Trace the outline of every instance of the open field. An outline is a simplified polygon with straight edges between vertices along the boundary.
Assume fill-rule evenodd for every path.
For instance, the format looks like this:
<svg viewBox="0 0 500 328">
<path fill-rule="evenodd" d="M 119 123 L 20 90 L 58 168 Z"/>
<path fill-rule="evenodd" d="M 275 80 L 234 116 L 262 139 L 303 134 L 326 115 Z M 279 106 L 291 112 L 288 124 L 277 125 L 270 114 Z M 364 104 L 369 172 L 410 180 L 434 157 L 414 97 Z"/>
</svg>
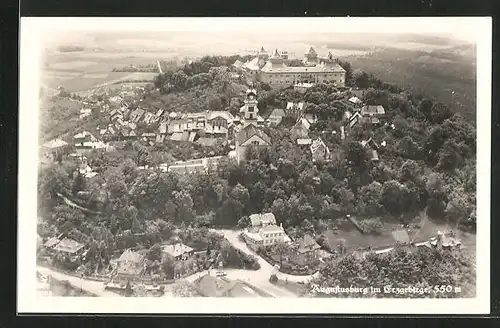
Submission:
<svg viewBox="0 0 500 328">
<path fill-rule="evenodd" d="M 60 86 L 64 87 L 68 92 L 78 92 L 123 81 L 131 82 L 134 81 L 152 81 L 157 74 L 158 73 L 128 72 L 100 72 L 86 73 L 84 72 L 42 71 L 42 84 L 50 88 L 56 88 Z"/>
<path fill-rule="evenodd" d="M 68 92 L 78 92 L 109 84 L 118 83 L 121 81 L 151 81 L 158 73 L 132 72 L 111 72 L 115 68 L 119 68 L 132 65 L 154 64 L 157 59 L 162 59 L 170 54 L 164 53 L 126 53 L 92 52 L 73 52 L 69 53 L 57 53 L 49 54 L 44 57 L 44 64 L 41 73 L 41 82 L 44 86 L 55 89 L 60 86 L 64 87 Z"/>
</svg>

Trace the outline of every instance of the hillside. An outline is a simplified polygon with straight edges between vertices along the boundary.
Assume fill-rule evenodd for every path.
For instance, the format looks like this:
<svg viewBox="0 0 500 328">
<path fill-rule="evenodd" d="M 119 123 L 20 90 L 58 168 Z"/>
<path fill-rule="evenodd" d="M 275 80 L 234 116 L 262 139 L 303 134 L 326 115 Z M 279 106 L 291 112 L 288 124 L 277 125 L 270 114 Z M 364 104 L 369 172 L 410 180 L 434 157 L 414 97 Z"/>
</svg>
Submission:
<svg viewBox="0 0 500 328">
<path fill-rule="evenodd" d="M 399 85 L 414 92 L 424 94 L 428 97 L 448 104 L 453 111 L 460 113 L 469 120 L 475 122 L 476 104 L 476 69 L 475 46 L 471 45 L 464 45 L 430 51 L 396 49 L 392 48 L 361 56 L 349 56 L 345 58 L 353 67 L 375 75 L 384 81 Z"/>
<path fill-rule="evenodd" d="M 199 86 L 182 91 L 167 93 L 169 94 L 162 94 L 158 92 L 154 92 L 148 97 L 144 101 L 143 105 L 148 107 L 165 109 L 168 112 L 173 111 L 185 113 L 205 111 L 209 109 L 216 110 L 222 110 L 230 105 L 230 99 L 233 97 L 240 97 L 247 87 L 243 83 L 237 82 L 230 82 L 226 90 L 222 94 L 217 85 Z"/>
</svg>

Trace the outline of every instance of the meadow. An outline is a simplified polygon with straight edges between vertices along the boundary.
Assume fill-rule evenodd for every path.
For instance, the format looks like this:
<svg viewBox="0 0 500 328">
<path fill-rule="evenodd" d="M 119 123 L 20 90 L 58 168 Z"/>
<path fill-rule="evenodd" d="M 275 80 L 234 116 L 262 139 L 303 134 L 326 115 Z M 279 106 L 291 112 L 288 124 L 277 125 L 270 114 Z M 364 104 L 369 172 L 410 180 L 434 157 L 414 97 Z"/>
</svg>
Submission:
<svg viewBox="0 0 500 328">
<path fill-rule="evenodd" d="M 73 52 L 69 53 L 56 53 L 45 56 L 43 68 L 41 72 L 41 85 L 51 89 L 57 89 L 60 85 L 70 92 L 79 92 L 102 86 L 125 81 L 129 82 L 138 81 L 151 81 L 158 73 L 130 72 L 112 72 L 113 68 L 119 68 L 124 66 L 150 64 L 153 63 L 158 59 L 163 59 L 166 54 L 136 53 L 90 52 Z"/>
</svg>

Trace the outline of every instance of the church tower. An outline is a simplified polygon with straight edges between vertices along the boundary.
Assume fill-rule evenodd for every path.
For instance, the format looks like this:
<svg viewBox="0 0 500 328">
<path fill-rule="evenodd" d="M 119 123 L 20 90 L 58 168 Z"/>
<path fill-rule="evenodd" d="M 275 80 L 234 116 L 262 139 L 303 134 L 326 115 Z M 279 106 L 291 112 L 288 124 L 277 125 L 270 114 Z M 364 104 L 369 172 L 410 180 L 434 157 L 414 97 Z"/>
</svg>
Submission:
<svg viewBox="0 0 500 328">
<path fill-rule="evenodd" d="M 244 101 L 244 105 L 240 108 L 240 113 L 243 113 L 242 118 L 248 123 L 257 122 L 259 108 L 258 110 L 258 106 L 257 108 L 258 102 L 256 98 L 256 90 L 254 89 L 248 89 L 246 93 L 246 97 Z"/>
</svg>

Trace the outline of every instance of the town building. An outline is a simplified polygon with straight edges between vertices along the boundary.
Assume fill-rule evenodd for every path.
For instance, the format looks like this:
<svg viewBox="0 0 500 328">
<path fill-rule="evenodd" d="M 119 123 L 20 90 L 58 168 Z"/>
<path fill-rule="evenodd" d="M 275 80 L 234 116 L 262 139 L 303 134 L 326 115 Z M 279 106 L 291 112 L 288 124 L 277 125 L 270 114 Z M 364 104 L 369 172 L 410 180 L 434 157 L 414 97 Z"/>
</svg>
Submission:
<svg viewBox="0 0 500 328">
<path fill-rule="evenodd" d="M 312 139 L 308 138 L 300 138 L 296 140 L 297 144 L 297 145 L 302 146 L 310 146 L 312 143 Z"/>
<path fill-rule="evenodd" d="M 136 124 L 144 117 L 145 113 L 146 112 L 142 109 L 137 108 L 129 114 L 129 120 Z"/>
<path fill-rule="evenodd" d="M 250 123 L 238 131 L 235 142 L 235 148 L 237 156 L 236 159 L 238 163 L 246 160 L 249 147 L 263 148 L 267 147 L 271 145 L 271 141 L 269 136 L 264 132 L 252 123 Z"/>
<path fill-rule="evenodd" d="M 250 227 L 244 230 L 242 235 L 249 248 L 256 250 L 260 247 L 264 247 L 271 246 L 279 242 L 289 242 L 291 241 L 284 230 L 281 223 L 279 227 L 276 223 L 275 215 L 271 213 L 264 213 L 262 214 L 253 214 L 249 216 L 250 220 Z"/>
<path fill-rule="evenodd" d="M 379 147 L 378 143 L 373 140 L 373 138 L 369 138 L 368 140 L 363 140 L 359 143 L 368 151 L 370 157 L 369 157 L 371 161 L 375 162 L 379 161 L 378 151 Z"/>
<path fill-rule="evenodd" d="M 275 108 L 271 113 L 268 118 L 269 124 L 275 126 L 280 124 L 282 120 L 286 115 L 284 109 L 279 108 Z"/>
<path fill-rule="evenodd" d="M 310 146 L 311 155 L 312 157 L 312 161 L 314 162 L 322 160 L 329 160 L 330 158 L 330 150 L 322 140 L 323 139 L 319 138 L 314 140 L 313 141 Z"/>
<path fill-rule="evenodd" d="M 50 237 L 43 245 L 45 249 L 49 251 L 53 251 L 55 246 L 60 243 L 60 242 L 64 235 L 62 234 L 61 234 L 56 237 Z"/>
<path fill-rule="evenodd" d="M 362 124 L 363 117 L 362 116 L 358 111 L 351 113 L 350 111 L 346 111 L 343 115 L 343 119 L 344 119 L 346 133 L 350 133 L 353 128 L 358 124 Z"/>
<path fill-rule="evenodd" d="M 126 249 L 121 255 L 118 259 L 113 262 L 116 263 L 116 270 L 114 273 L 113 280 L 116 281 L 129 282 L 134 281 L 139 278 L 144 274 L 145 268 L 145 257 L 144 255 L 130 249 Z"/>
<path fill-rule="evenodd" d="M 59 156 L 63 154 L 67 153 L 70 148 L 70 147 L 68 143 L 60 139 L 54 139 L 47 142 L 42 145 L 41 150 L 42 160 L 46 160 L 51 161 L 55 160 Z"/>
<path fill-rule="evenodd" d="M 190 247 L 182 243 L 178 243 L 174 244 L 168 245 L 163 245 L 162 247 L 162 251 L 163 253 L 177 261 L 182 261 L 186 260 L 192 256 L 194 252 L 193 248 Z"/>
<path fill-rule="evenodd" d="M 288 54 L 280 54 L 276 49 L 271 57 L 262 47 L 256 57 L 241 66 L 254 80 L 261 81 L 275 87 L 286 87 L 300 83 L 323 83 L 332 82 L 341 87 L 345 86 L 345 71 L 338 63 L 330 52 L 326 58 L 320 58 L 312 46 L 305 55 L 303 62 L 303 66 L 297 67 L 291 67 L 286 65 L 285 60 L 288 60 Z"/>
<path fill-rule="evenodd" d="M 215 156 L 213 157 L 209 157 L 184 161 L 179 161 L 167 167 L 167 172 L 175 172 L 181 174 L 192 174 L 201 172 L 205 172 L 211 168 L 217 168 L 219 161 L 225 156 Z"/>
<path fill-rule="evenodd" d="M 361 107 L 363 103 L 362 100 L 355 96 L 353 96 L 348 99 L 349 103 L 351 103 L 356 109 Z"/>
<path fill-rule="evenodd" d="M 296 123 L 291 129 L 291 135 L 293 139 L 303 139 L 308 137 L 310 126 L 311 125 L 307 119 L 303 118 L 299 118 Z"/>
<path fill-rule="evenodd" d="M 360 113 L 363 118 L 363 122 L 369 124 L 379 124 L 381 119 L 385 118 L 385 110 L 383 106 L 379 105 L 366 105 L 361 108 L 361 109 Z"/>
<path fill-rule="evenodd" d="M 286 111 L 287 116 L 293 117 L 298 119 L 299 118 L 303 115 L 304 111 L 304 103 L 302 102 L 296 103 L 292 102 L 288 102 L 286 107 Z"/>
<path fill-rule="evenodd" d="M 293 242 L 296 246 L 291 254 L 289 255 L 288 260 L 291 262 L 301 266 L 310 265 L 316 264 L 319 260 L 320 256 L 319 252 L 321 247 L 311 236 L 307 234 Z"/>
<path fill-rule="evenodd" d="M 92 111 L 92 109 L 88 108 L 82 108 L 80 111 L 80 119 L 83 119 L 91 115 Z"/>
<path fill-rule="evenodd" d="M 235 117 L 230 113 L 226 111 L 205 111 L 207 112 L 190 113 L 179 115 L 180 114 L 171 115 L 169 122 L 160 123 L 159 132 L 163 134 L 167 134 L 171 136 L 170 140 L 183 141 L 193 141 L 198 136 L 227 139 Z M 180 134 L 185 133 L 185 131 L 189 133 L 185 139 Z"/>
<path fill-rule="evenodd" d="M 205 297 L 258 297 L 257 293 L 249 287 L 238 281 L 230 280 L 226 278 L 218 278 L 207 274 L 201 277 L 195 281 L 195 285 L 198 293 Z"/>
<path fill-rule="evenodd" d="M 315 85 L 312 83 L 298 83 L 293 86 L 295 91 L 297 91 L 301 93 L 305 93 L 305 92 L 310 89 Z"/>
<path fill-rule="evenodd" d="M 76 256 L 80 255 L 83 250 L 84 246 L 85 245 L 81 244 L 74 240 L 67 238 L 65 238 L 61 240 L 54 246 L 53 245 L 53 250 L 56 252 L 62 253 L 71 256 Z"/>
<path fill-rule="evenodd" d="M 239 113 L 243 115 L 242 116 L 241 118 L 247 121 L 257 121 L 259 110 L 258 106 L 258 102 L 256 98 L 256 90 L 254 89 L 248 89 L 246 93 L 246 97 L 244 100 L 244 104 L 240 109 Z"/>
</svg>

